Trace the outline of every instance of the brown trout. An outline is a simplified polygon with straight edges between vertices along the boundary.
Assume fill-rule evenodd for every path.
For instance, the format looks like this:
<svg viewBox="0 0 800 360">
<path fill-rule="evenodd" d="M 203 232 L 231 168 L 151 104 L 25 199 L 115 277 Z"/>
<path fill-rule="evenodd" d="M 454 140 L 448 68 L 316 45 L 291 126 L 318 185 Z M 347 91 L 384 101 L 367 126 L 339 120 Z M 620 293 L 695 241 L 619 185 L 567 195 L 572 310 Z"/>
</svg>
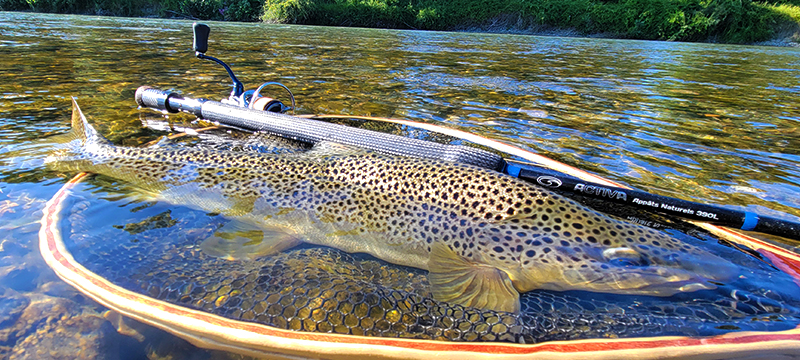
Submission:
<svg viewBox="0 0 800 360">
<path fill-rule="evenodd" d="M 267 230 L 292 236 L 264 236 L 259 245 L 262 253 L 273 253 L 296 245 L 300 241 L 336 248 L 351 253 L 366 253 L 388 262 L 428 270 L 432 295 L 438 300 L 474 307 L 512 312 L 519 311 L 519 294 L 536 289 L 586 291 L 664 296 L 680 292 L 714 288 L 716 284 L 730 279 L 738 273 L 735 265 L 707 251 L 650 228 L 612 218 L 545 189 L 500 173 L 470 165 L 415 158 L 391 157 L 326 142 L 303 154 L 261 154 L 182 148 L 131 148 L 114 146 L 91 127 L 73 99 L 72 130 L 67 141 L 45 160 L 60 170 L 98 173 L 133 184 L 157 199 L 216 213 Z"/>
</svg>

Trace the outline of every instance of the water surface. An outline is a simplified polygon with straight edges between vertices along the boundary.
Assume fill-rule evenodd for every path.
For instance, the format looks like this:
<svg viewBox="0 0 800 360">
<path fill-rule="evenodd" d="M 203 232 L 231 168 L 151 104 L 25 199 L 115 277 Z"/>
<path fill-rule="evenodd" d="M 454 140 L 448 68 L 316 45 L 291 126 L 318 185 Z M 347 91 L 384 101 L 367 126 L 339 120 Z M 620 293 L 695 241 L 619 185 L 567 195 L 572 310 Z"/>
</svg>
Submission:
<svg viewBox="0 0 800 360">
<path fill-rule="evenodd" d="M 209 54 L 227 61 L 250 89 L 265 81 L 279 81 L 290 87 L 298 98 L 298 112 L 383 116 L 447 124 L 525 148 L 626 184 L 655 193 L 755 211 L 796 221 L 800 215 L 800 110 L 797 99 L 800 88 L 800 49 L 786 48 L 548 37 L 246 24 L 210 23 L 212 30 Z M 220 66 L 193 58 L 191 21 L 130 19 L 14 13 L 0 13 L 0 200 L 1 291 L 10 299 L 35 290 L 50 298 L 89 303 L 53 275 L 38 256 L 36 231 L 43 204 L 70 175 L 44 169 L 38 139 L 68 130 L 71 97 L 75 97 L 94 125 L 114 143 L 131 146 L 152 140 L 163 133 L 143 128 L 132 94 L 141 85 L 177 90 L 189 96 L 218 99 L 230 92 L 229 80 Z M 15 300 L 5 300 L 8 317 L 24 316 Z M 170 350 L 146 348 L 137 351 L 165 354 Z M 186 346 L 174 340 L 166 348 Z"/>
</svg>

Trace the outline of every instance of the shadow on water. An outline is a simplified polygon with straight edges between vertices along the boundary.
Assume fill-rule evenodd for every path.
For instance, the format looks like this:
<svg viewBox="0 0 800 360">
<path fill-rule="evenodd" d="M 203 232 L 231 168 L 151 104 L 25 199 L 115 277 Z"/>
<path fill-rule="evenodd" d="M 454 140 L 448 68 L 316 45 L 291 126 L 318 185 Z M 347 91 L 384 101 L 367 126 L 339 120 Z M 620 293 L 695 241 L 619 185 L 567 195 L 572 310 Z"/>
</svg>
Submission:
<svg viewBox="0 0 800 360">
<path fill-rule="evenodd" d="M 299 113 L 326 113 L 381 116 L 443 123 L 516 145 L 639 188 L 661 194 L 756 211 L 793 220 L 800 216 L 800 147 L 798 95 L 800 88 L 798 49 L 544 37 L 352 29 L 226 23 L 213 25 L 209 54 L 227 60 L 245 83 L 253 86 L 263 81 L 279 81 L 292 88 L 299 100 Z M 75 96 L 99 132 L 118 145 L 135 146 L 154 139 L 163 132 L 142 128 L 132 94 L 139 85 L 178 90 L 187 95 L 217 99 L 229 92 L 228 78 L 222 69 L 192 57 L 190 21 L 63 16 L 0 12 L 0 73 L 6 81 L 0 83 L 0 323 L 0 353 L 14 358 L 45 346 L 102 358 L 212 356 L 171 336 L 134 324 L 139 335 L 121 336 L 102 315 L 103 309 L 58 279 L 41 260 L 36 242 L 43 205 L 70 175 L 43 168 L 42 138 L 67 131 L 71 96 Z M 734 319 L 771 312 L 780 317 L 753 326 L 792 326 L 795 303 L 776 311 L 787 298 L 798 298 L 795 290 L 779 293 L 744 279 L 706 292 L 722 295 L 729 303 L 692 305 L 691 314 L 729 322 L 706 329 L 696 324 L 676 324 L 670 329 L 691 328 L 708 333 L 743 325 Z M 631 311 L 666 319 L 680 311 L 654 299 L 630 297 Z M 100 194 L 124 192 L 125 185 L 95 177 L 95 192 L 81 194 L 87 201 Z M 549 296 L 565 306 L 587 299 L 587 293 L 540 293 L 538 300 Z M 593 296 L 592 310 L 622 301 L 617 297 Z M 754 273 L 773 274 L 767 264 L 750 255 Z M 775 274 L 773 289 L 796 289 L 794 284 Z M 69 343 L 59 333 L 82 333 L 83 343 Z M 172 121 L 191 121 L 186 116 L 175 116 Z M 121 218 L 112 225 L 127 225 L 128 221 Z M 527 306 L 533 309 L 541 303 L 530 301 Z M 529 324 L 546 319 L 528 319 Z M 735 301 L 738 311 L 729 310 Z"/>
</svg>

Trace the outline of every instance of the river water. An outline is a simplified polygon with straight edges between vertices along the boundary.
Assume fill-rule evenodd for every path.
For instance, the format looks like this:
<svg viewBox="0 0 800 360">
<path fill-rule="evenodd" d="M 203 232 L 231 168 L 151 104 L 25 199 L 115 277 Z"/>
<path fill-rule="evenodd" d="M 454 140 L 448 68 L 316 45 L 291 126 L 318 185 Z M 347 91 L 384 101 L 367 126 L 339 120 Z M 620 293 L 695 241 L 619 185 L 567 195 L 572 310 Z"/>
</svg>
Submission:
<svg viewBox="0 0 800 360">
<path fill-rule="evenodd" d="M 363 115 L 400 118 L 443 124 L 507 142 L 646 191 L 757 212 L 796 221 L 800 215 L 800 49 L 787 48 L 464 33 L 454 33 L 250 24 L 209 23 L 212 29 L 209 53 L 229 63 L 244 84 L 251 88 L 265 81 L 279 81 L 293 90 L 298 100 L 298 113 Z M 230 92 L 229 81 L 222 67 L 193 57 L 191 21 L 0 13 L 0 262 L 0 294 L 5 295 L 0 327 L 36 316 L 30 312 L 61 314 L 53 307 L 88 306 L 92 303 L 61 282 L 39 258 L 36 242 L 42 206 L 70 176 L 43 168 L 39 139 L 68 130 L 71 107 L 70 97 L 75 97 L 93 124 L 114 143 L 132 146 L 157 138 L 161 133 L 141 127 L 142 114 L 132 98 L 139 85 L 178 90 L 185 95 L 218 99 Z M 49 329 L 51 321 L 0 332 L 0 347 L 13 354 L 47 340 L 30 340 L 36 329 Z M 153 358 L 192 347 L 174 339 L 166 349 L 134 342 L 127 345 Z"/>
</svg>

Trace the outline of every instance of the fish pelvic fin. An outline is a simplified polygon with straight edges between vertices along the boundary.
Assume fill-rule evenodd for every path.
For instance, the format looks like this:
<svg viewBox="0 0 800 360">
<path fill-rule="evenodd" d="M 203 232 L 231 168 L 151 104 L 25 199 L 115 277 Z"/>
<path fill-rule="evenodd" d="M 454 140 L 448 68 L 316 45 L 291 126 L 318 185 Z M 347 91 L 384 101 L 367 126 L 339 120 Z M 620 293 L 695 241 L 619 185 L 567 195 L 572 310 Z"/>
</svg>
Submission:
<svg viewBox="0 0 800 360">
<path fill-rule="evenodd" d="M 458 254 L 447 245 L 440 242 L 432 243 L 430 258 L 428 266 L 430 272 L 428 276 L 431 285 L 431 289 L 434 299 L 470 307 L 515 313 L 520 311 L 520 294 L 514 287 L 508 274 L 498 268 L 468 260 Z"/>
<path fill-rule="evenodd" d="M 200 243 L 201 250 L 208 256 L 234 261 L 241 260 L 254 260 L 261 257 L 273 255 L 300 244 L 301 240 L 298 236 L 287 229 L 278 227 L 256 226 L 234 220 L 226 224 Z"/>
</svg>

